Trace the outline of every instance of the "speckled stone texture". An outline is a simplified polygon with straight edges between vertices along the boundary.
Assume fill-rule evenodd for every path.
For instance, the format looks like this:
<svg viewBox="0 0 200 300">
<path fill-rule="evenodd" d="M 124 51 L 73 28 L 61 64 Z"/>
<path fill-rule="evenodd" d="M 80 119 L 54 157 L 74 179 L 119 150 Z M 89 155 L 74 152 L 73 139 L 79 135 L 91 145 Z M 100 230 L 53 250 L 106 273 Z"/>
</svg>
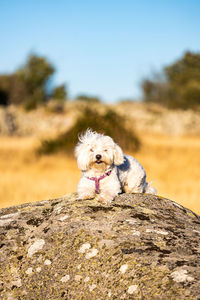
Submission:
<svg viewBox="0 0 200 300">
<path fill-rule="evenodd" d="M 195 214 L 172 201 L 155 195 L 135 194 L 123 194 L 117 197 L 111 206 L 105 206 L 93 200 L 78 201 L 76 194 L 70 194 L 63 198 L 22 205 L 0 210 L 0 299 L 35 299 L 139 299 L 200 299 L 200 218 Z"/>
</svg>

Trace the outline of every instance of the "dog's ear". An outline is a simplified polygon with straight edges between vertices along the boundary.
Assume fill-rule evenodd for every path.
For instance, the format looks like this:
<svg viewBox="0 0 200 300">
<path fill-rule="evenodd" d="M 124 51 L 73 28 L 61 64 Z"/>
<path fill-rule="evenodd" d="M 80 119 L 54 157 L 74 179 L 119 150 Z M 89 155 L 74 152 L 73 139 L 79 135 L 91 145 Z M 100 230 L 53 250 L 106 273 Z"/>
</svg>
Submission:
<svg viewBox="0 0 200 300">
<path fill-rule="evenodd" d="M 83 144 L 81 143 L 79 143 L 75 148 L 75 156 L 77 160 L 77 164 L 79 169 L 83 171 L 86 171 L 88 167 L 88 157 L 86 151 L 85 153 L 85 148 Z"/>
<path fill-rule="evenodd" d="M 124 161 L 124 156 L 121 148 L 116 144 L 114 146 L 114 164 L 117 165 L 121 165 Z"/>
</svg>

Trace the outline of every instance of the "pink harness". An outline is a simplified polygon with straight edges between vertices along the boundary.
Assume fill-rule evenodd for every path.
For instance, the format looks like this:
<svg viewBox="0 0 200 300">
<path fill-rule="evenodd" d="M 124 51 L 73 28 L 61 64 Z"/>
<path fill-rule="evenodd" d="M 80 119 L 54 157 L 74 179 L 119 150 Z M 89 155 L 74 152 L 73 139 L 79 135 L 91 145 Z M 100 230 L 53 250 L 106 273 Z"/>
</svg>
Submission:
<svg viewBox="0 0 200 300">
<path fill-rule="evenodd" d="M 86 177 L 90 180 L 95 181 L 95 190 L 96 194 L 99 194 L 100 192 L 100 180 L 101 180 L 110 175 L 112 170 L 109 170 L 109 171 L 105 173 L 105 174 L 99 177 Z"/>
</svg>

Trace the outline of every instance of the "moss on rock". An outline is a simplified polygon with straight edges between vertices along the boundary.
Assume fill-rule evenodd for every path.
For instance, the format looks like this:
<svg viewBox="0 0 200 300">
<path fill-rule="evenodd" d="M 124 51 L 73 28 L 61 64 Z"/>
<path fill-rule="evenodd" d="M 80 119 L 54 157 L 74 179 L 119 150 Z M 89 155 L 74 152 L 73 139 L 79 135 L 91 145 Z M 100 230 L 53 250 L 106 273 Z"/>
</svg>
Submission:
<svg viewBox="0 0 200 300">
<path fill-rule="evenodd" d="M 200 287 L 200 249 L 199 245 L 200 227 L 200 219 L 196 214 L 170 200 L 158 196 L 142 194 L 123 194 L 117 197 L 110 206 L 104 206 L 93 200 L 79 201 L 76 194 L 70 194 L 63 198 L 22 205 L 0 210 L 0 289 L 1 299 L 198 299 Z"/>
</svg>

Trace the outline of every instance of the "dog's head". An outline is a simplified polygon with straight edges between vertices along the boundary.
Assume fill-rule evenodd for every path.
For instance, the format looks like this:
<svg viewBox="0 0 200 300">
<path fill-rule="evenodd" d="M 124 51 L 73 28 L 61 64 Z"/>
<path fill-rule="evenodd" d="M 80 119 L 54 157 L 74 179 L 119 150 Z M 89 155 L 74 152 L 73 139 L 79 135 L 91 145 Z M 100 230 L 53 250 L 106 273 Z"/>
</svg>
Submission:
<svg viewBox="0 0 200 300">
<path fill-rule="evenodd" d="M 89 128 L 84 134 L 79 137 L 79 142 L 75 149 L 75 155 L 77 159 L 77 163 L 79 168 L 83 171 L 85 171 L 92 168 L 96 169 L 100 169 L 106 166 L 117 165 L 122 164 L 124 160 L 123 153 L 120 147 L 115 143 L 111 137 L 91 131 Z"/>
</svg>

